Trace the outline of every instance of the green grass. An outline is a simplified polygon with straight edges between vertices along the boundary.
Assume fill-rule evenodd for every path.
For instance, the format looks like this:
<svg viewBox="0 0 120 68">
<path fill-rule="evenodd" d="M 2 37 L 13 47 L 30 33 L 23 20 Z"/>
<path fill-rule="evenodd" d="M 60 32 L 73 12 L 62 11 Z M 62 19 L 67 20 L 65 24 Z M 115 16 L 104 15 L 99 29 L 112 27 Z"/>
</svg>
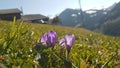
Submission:
<svg viewBox="0 0 120 68">
<path fill-rule="evenodd" d="M 120 38 L 118 37 L 104 36 L 106 35 L 96 33 L 82 28 L 73 28 L 60 26 L 43 24 L 22 23 L 15 23 L 4 21 L 0 21 L 0 55 L 4 57 L 4 59 L 0 59 L 0 63 L 2 63 L 6 66 L 10 68 L 15 68 L 19 67 L 24 68 L 36 67 L 41 68 L 65 68 L 72 65 L 72 68 L 116 68 L 120 67 L 120 41 L 119 43 Z M 59 39 L 69 33 L 70 34 L 74 34 L 75 36 L 75 42 L 72 48 L 71 49 L 68 59 L 66 61 L 65 50 L 63 50 L 64 54 L 63 52 L 61 55 L 60 48 L 58 41 L 53 51 L 49 48 L 44 47 L 43 48 L 41 44 L 36 45 L 36 44 L 41 37 L 42 33 L 45 33 L 51 31 L 51 30 L 56 31 L 58 35 L 58 39 Z M 39 53 L 41 57 L 39 63 L 34 62 L 35 57 L 37 54 L 38 53 Z M 33 49 L 33 51 L 31 53 L 29 49 Z M 36 50 L 35 45 L 38 46 Z"/>
</svg>

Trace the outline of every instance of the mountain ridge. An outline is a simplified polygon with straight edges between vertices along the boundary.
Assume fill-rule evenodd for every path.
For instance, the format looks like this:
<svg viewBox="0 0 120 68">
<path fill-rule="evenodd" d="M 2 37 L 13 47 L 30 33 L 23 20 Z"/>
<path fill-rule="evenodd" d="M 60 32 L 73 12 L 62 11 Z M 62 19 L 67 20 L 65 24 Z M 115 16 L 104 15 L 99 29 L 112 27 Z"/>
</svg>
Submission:
<svg viewBox="0 0 120 68">
<path fill-rule="evenodd" d="M 105 27 L 106 27 L 105 23 L 109 21 L 109 23 L 110 23 L 120 17 L 120 11 L 119 13 L 120 7 L 119 9 L 120 5 L 120 2 L 116 3 L 115 3 L 111 6 L 105 9 L 101 9 L 99 10 L 95 9 L 91 9 L 88 11 L 82 11 L 83 16 L 82 17 L 81 19 L 80 10 L 78 9 L 70 9 L 70 8 L 65 10 L 62 12 L 61 13 L 59 16 L 59 17 L 61 21 L 63 26 L 77 27 L 81 27 L 94 31 L 101 32 L 108 35 L 112 35 L 115 36 L 116 34 L 115 33 L 111 34 L 113 33 L 109 34 L 109 32 L 110 30 L 106 32 Z M 91 11 L 94 13 L 89 13 Z M 120 34 L 118 34 L 116 35 L 120 35 Z"/>
</svg>

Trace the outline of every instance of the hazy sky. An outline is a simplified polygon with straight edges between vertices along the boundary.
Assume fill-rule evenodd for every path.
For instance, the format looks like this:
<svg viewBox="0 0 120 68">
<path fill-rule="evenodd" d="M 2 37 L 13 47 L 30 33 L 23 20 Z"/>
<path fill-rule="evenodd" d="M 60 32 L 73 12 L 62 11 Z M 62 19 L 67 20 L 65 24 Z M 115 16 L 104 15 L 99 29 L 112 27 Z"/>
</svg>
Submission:
<svg viewBox="0 0 120 68">
<path fill-rule="evenodd" d="M 57 14 L 57 15 L 61 12 L 67 8 L 71 8 L 78 9 L 79 7 L 79 0 L 1 0 L 0 5 L 0 9 L 6 9 L 15 8 L 19 8 L 19 10 L 21 6 L 22 6 L 24 14 L 32 14 L 30 13 L 35 14 L 42 14 L 48 16 L 52 16 Z M 92 8 L 99 8 L 103 7 L 105 8 L 111 5 L 116 2 L 119 2 L 120 0 L 81 0 L 82 8 L 84 10 Z"/>
</svg>

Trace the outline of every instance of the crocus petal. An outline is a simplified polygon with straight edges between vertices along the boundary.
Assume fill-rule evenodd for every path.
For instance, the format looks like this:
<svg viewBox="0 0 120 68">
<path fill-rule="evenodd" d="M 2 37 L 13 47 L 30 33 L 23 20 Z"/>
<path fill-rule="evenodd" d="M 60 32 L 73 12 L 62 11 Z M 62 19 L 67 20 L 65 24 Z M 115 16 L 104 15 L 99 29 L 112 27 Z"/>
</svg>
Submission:
<svg viewBox="0 0 120 68">
<path fill-rule="evenodd" d="M 63 47 L 64 49 L 65 43 L 65 39 L 63 38 L 62 37 L 59 41 L 59 43 L 62 49 Z"/>
<path fill-rule="evenodd" d="M 41 39 L 42 46 L 43 45 L 47 45 L 47 34 L 44 34 L 43 32 Z"/>
<path fill-rule="evenodd" d="M 56 43 L 57 39 L 57 33 L 53 31 L 49 31 L 51 32 L 48 32 L 47 38 L 48 36 L 47 42 L 50 46 L 54 47 Z"/>
<path fill-rule="evenodd" d="M 72 47 L 73 43 L 74 43 L 75 39 L 74 35 L 67 34 L 65 37 L 66 42 L 65 40 L 67 46 Z"/>
<path fill-rule="evenodd" d="M 69 54 L 71 47 L 72 47 L 75 40 L 75 39 L 74 35 L 67 34 L 65 37 L 65 42 L 66 48 Z"/>
<path fill-rule="evenodd" d="M 49 31 L 52 32 L 54 34 L 56 41 L 57 39 L 57 33 L 54 31 Z"/>
</svg>

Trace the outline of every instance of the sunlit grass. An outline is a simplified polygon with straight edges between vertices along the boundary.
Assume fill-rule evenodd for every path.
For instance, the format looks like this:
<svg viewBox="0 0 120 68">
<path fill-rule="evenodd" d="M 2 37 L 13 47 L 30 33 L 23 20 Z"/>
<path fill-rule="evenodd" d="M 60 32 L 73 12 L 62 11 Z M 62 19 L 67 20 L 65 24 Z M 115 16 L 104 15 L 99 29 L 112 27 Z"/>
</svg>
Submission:
<svg viewBox="0 0 120 68">
<path fill-rule="evenodd" d="M 120 43 L 119 41 L 120 39 L 119 37 L 116 37 L 106 36 L 102 34 L 95 33 L 91 31 L 81 28 L 73 28 L 60 26 L 44 24 L 40 24 L 24 23 L 20 26 L 21 23 L 16 23 L 12 26 L 13 23 L 11 22 L 4 21 L 0 21 L 0 39 L 1 51 L 0 55 L 6 56 L 7 54 L 8 56 L 8 52 L 5 51 L 9 51 L 10 53 L 8 58 L 10 58 L 8 63 L 7 64 L 5 60 L 0 60 L 0 62 L 6 65 L 7 66 L 14 65 L 10 67 L 18 66 L 23 67 L 23 68 L 27 66 L 36 67 L 59 68 L 63 67 L 65 63 L 64 58 L 64 54 L 60 54 L 60 48 L 57 42 L 54 51 L 56 52 L 52 52 L 52 50 L 48 48 L 48 49 L 42 51 L 41 55 L 46 56 L 42 58 L 48 58 L 46 59 L 41 59 L 45 62 L 44 63 L 37 63 L 40 64 L 36 66 L 36 63 L 33 62 L 34 59 L 36 54 L 36 51 L 32 53 L 29 50 L 29 48 L 34 48 L 34 46 L 38 41 L 41 37 L 42 33 L 44 33 L 48 32 L 52 30 L 56 32 L 58 35 L 58 39 L 65 36 L 67 34 L 74 34 L 75 36 L 75 42 L 72 48 L 71 49 L 69 56 L 69 62 L 67 61 L 66 63 L 70 64 L 71 63 L 73 68 L 118 68 L 120 65 Z M 6 48 L 6 45 L 5 48 L 7 50 L 3 50 L 5 49 L 1 47 L 7 44 L 11 46 L 11 47 Z M 16 53 L 21 55 L 17 56 L 15 55 Z M 26 57 L 29 55 L 31 57 Z M 64 59 L 61 59 L 61 55 L 62 57 Z M 43 60 L 48 60 L 46 62 Z M 24 49 L 19 49 L 22 48 Z M 51 57 L 46 57 L 49 56 Z M 12 52 L 14 53 L 11 53 Z M 51 55 L 52 54 L 54 55 Z"/>
</svg>

